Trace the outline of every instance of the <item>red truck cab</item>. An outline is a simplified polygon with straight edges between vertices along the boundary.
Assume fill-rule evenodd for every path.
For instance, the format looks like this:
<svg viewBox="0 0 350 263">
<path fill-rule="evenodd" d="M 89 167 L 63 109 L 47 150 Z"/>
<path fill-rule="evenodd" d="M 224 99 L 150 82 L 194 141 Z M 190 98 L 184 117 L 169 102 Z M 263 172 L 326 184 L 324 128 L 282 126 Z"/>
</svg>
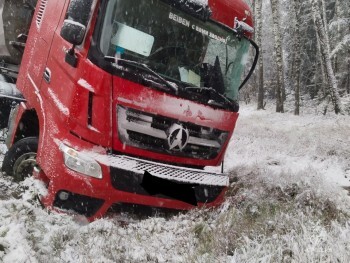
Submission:
<svg viewBox="0 0 350 263">
<path fill-rule="evenodd" d="M 44 205 L 51 208 L 69 210 L 85 215 L 92 220 L 121 205 L 126 204 L 185 210 L 195 207 L 219 205 L 222 201 L 229 179 L 227 175 L 206 172 L 203 168 L 207 166 L 218 166 L 223 162 L 225 151 L 234 130 L 238 114 L 238 92 L 254 69 L 259 50 L 250 38 L 252 34 L 252 18 L 249 7 L 241 0 L 209 0 L 207 5 L 201 1 L 133 0 L 64 0 L 60 1 L 39 0 L 35 10 L 17 80 L 16 87 L 22 95 L 11 111 L 7 144 L 9 148 L 3 163 L 3 171 L 20 180 L 32 171 L 47 184 L 48 193 L 40 198 Z M 256 57 L 247 77 L 243 79 L 250 45 L 256 48 Z"/>
</svg>

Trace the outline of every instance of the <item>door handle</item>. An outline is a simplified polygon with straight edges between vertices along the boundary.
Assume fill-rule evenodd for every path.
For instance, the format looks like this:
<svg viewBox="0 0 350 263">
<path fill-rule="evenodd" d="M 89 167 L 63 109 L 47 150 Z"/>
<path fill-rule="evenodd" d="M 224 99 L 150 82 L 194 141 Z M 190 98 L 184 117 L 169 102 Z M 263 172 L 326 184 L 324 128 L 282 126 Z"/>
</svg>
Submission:
<svg viewBox="0 0 350 263">
<path fill-rule="evenodd" d="M 49 84 L 51 81 L 51 72 L 49 68 L 45 68 L 45 70 L 43 76 L 44 80 Z"/>
</svg>

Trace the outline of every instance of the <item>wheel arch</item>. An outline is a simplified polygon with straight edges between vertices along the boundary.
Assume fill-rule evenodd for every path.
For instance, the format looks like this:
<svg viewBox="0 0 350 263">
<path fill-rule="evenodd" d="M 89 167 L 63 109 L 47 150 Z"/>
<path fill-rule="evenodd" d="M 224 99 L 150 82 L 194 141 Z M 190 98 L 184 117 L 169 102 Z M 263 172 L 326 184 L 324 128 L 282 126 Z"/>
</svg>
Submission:
<svg viewBox="0 0 350 263">
<path fill-rule="evenodd" d="M 40 132 L 39 118 L 37 112 L 33 109 L 28 109 L 22 113 L 21 117 L 18 123 L 13 137 L 13 142 L 11 143 L 14 143 L 24 138 L 29 137 L 35 137 L 39 138 Z"/>
</svg>

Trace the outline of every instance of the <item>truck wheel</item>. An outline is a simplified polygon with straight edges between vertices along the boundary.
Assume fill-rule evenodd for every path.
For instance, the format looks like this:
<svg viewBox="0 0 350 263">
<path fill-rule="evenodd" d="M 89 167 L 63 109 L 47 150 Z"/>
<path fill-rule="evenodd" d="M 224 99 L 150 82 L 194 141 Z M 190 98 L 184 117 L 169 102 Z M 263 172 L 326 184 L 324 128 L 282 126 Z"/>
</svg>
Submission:
<svg viewBox="0 0 350 263">
<path fill-rule="evenodd" d="M 38 137 L 29 137 L 20 140 L 13 144 L 5 155 L 2 167 L 2 171 L 7 175 L 14 177 L 15 181 L 22 181 L 27 177 L 32 175 L 33 169 L 37 164 L 36 162 L 36 158 L 38 146 Z"/>
</svg>

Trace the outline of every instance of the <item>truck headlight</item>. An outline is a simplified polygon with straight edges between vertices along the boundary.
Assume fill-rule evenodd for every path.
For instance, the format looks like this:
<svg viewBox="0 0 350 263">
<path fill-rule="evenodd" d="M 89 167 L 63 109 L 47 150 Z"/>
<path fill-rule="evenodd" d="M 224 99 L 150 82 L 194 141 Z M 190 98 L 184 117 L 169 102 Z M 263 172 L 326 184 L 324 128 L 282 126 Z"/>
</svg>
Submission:
<svg viewBox="0 0 350 263">
<path fill-rule="evenodd" d="M 102 173 L 101 166 L 93 159 L 67 146 L 63 144 L 60 145 L 60 150 L 63 152 L 64 162 L 67 167 L 72 170 L 85 175 L 100 179 L 102 179 Z"/>
</svg>

